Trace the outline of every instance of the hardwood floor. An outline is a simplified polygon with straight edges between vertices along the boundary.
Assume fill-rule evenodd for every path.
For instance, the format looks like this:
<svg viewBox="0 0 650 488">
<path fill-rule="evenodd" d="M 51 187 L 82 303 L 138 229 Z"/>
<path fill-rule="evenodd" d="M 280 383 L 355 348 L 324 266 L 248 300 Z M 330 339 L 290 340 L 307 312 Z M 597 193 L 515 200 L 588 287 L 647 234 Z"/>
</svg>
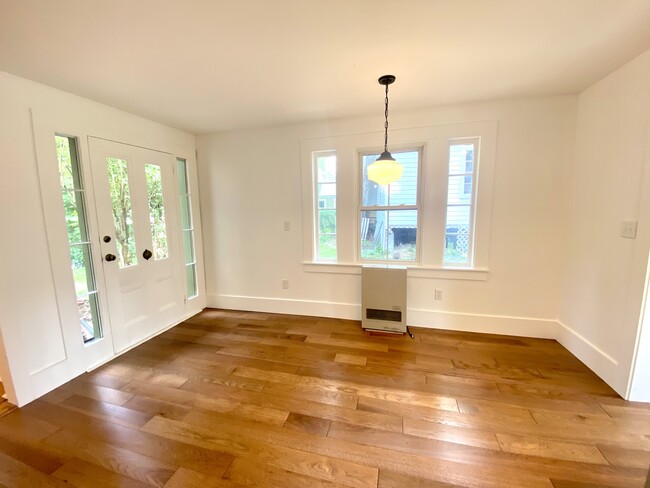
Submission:
<svg viewBox="0 0 650 488">
<path fill-rule="evenodd" d="M 4 416 L 15 409 L 16 407 L 4 398 L 5 390 L 3 385 L 0 380 L 0 417 Z"/>
<path fill-rule="evenodd" d="M 438 488 L 463 487 L 587 488 L 606 487 L 643 487 L 650 462 L 650 405 L 626 402 L 555 341 L 412 328 L 415 337 L 375 336 L 362 331 L 358 322 L 316 318 L 215 310 L 207 310 L 92 372 L 85 374 L 36 401 L 0 419 L 0 486 L 13 487 L 258 487 Z"/>
</svg>

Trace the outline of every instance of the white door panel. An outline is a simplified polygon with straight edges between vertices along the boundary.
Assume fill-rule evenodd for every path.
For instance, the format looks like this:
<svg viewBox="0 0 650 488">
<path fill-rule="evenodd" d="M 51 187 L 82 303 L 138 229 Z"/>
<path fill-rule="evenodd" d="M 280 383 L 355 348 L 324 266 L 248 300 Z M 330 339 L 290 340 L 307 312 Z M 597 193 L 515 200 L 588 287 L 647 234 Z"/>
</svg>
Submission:
<svg viewBox="0 0 650 488">
<path fill-rule="evenodd" d="M 169 154 L 91 137 L 89 140 L 99 226 L 102 239 L 102 261 L 106 283 L 115 352 L 119 352 L 154 334 L 178 319 L 183 308 L 182 263 L 179 242 L 178 218 L 174 187 L 173 158 Z"/>
</svg>

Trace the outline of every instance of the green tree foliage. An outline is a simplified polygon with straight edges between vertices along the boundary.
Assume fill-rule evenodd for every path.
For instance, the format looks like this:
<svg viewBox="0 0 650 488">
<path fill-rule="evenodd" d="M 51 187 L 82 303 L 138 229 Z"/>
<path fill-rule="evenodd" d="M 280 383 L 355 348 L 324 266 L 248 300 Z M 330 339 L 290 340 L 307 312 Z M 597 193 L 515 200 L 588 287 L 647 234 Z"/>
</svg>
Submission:
<svg viewBox="0 0 650 488">
<path fill-rule="evenodd" d="M 128 181 L 128 171 L 126 161 L 114 158 L 107 158 L 110 193 L 118 253 L 121 267 L 130 266 L 136 263 L 135 239 L 133 228 L 131 200 Z"/>
</svg>

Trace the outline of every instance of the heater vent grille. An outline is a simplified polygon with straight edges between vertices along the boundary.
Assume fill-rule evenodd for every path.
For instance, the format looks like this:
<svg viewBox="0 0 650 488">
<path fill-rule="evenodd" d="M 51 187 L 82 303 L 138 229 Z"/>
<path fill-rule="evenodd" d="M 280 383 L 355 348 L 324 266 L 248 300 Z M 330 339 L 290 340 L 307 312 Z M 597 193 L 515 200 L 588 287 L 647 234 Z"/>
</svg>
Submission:
<svg viewBox="0 0 650 488">
<path fill-rule="evenodd" d="M 396 311 L 376 309 L 368 308 L 366 311 L 366 319 L 389 321 L 396 322 L 401 322 L 402 318 L 402 311 Z"/>
</svg>

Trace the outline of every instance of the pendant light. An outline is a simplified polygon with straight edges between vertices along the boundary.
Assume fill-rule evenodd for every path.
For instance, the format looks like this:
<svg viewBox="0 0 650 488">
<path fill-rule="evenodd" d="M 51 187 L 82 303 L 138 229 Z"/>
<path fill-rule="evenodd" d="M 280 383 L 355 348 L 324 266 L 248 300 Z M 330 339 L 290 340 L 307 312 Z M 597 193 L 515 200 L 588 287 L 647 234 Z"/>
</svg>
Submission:
<svg viewBox="0 0 650 488">
<path fill-rule="evenodd" d="M 396 78 L 392 75 L 383 75 L 378 80 L 379 84 L 385 86 L 385 124 L 384 151 L 375 162 L 368 166 L 367 171 L 368 179 L 381 185 L 385 185 L 396 181 L 401 178 L 403 171 L 403 167 L 396 161 L 388 150 L 387 146 L 388 140 L 388 86 L 394 82 Z"/>
</svg>

